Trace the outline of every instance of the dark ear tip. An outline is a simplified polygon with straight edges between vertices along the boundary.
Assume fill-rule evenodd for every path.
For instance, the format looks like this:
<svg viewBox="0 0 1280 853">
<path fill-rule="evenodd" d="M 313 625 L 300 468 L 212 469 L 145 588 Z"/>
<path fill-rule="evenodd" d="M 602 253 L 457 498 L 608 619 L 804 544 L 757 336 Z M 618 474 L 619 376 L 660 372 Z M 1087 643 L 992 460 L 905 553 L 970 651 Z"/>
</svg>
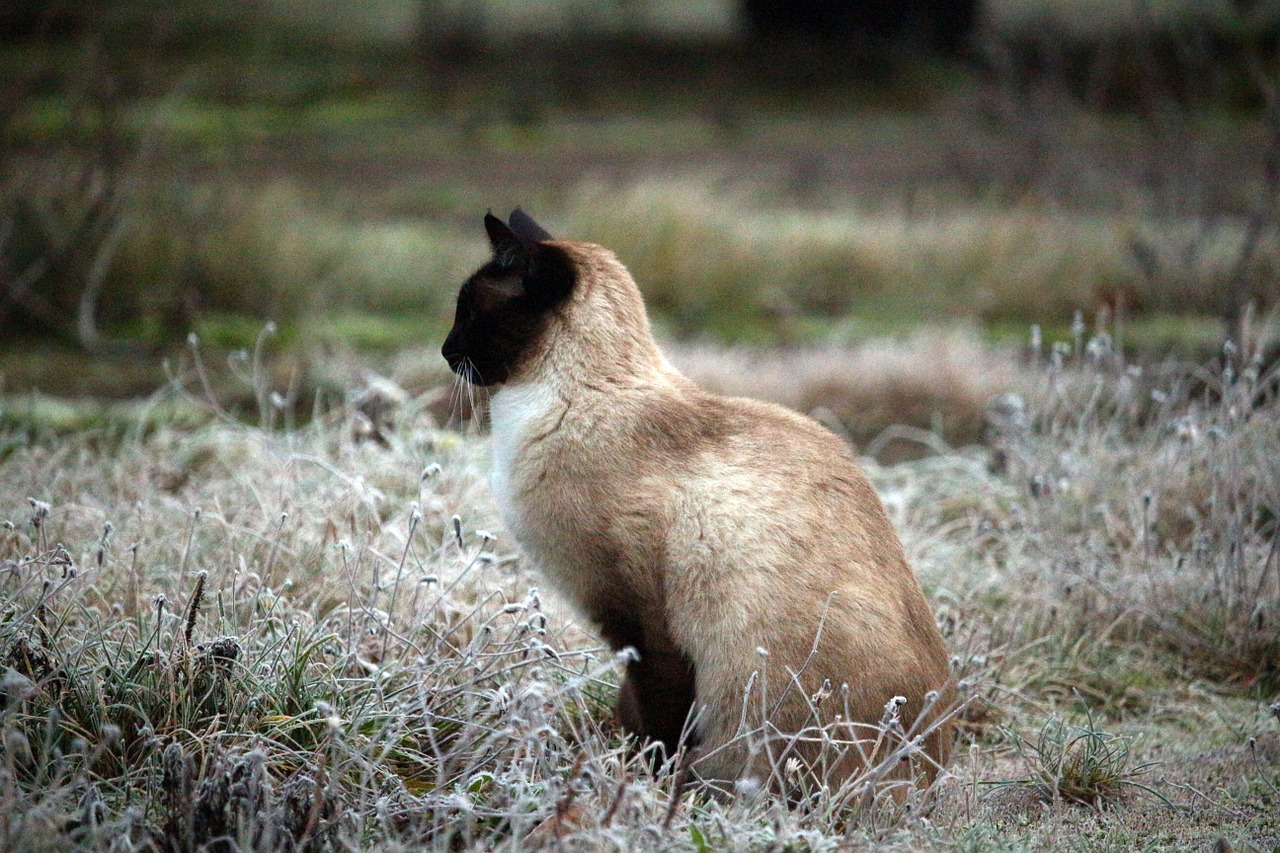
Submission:
<svg viewBox="0 0 1280 853">
<path fill-rule="evenodd" d="M 510 228 L 523 239 L 532 243 L 542 242 L 554 239 L 548 232 L 520 208 L 516 207 L 512 212 L 509 221 Z"/>
</svg>

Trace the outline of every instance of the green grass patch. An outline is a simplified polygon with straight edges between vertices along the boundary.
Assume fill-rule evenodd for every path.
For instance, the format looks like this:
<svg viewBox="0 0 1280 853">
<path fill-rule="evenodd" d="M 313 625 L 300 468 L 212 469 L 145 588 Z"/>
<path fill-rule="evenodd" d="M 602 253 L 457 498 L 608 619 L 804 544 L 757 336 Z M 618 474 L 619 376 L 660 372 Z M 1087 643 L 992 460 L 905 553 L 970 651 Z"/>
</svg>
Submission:
<svg viewBox="0 0 1280 853">
<path fill-rule="evenodd" d="M 364 312 L 345 312 L 321 316 L 308 324 L 305 335 L 313 345 L 347 347 L 363 352 L 386 353 L 402 349 L 422 347 L 429 348 L 443 343 L 451 318 L 418 314 L 388 314 Z"/>
<path fill-rule="evenodd" d="M 100 433 L 104 435 L 141 435 L 161 427 L 191 427 L 206 422 L 210 416 L 208 411 L 182 400 L 166 396 L 151 399 L 113 402 L 99 398 L 60 398 L 34 393 L 0 395 L 0 429 L 7 433 L 9 452 L 34 440 L 47 440 L 54 436 L 88 433 Z"/>
<path fill-rule="evenodd" d="M 1135 737 L 1111 733 L 1100 728 L 1086 710 L 1078 721 L 1051 718 L 1031 737 L 1012 735 L 1015 750 L 1027 766 L 1031 776 L 1012 783 L 1028 785 L 1047 802 L 1063 801 L 1101 808 L 1114 803 L 1131 790 L 1138 790 L 1157 797 L 1161 796 L 1141 780 L 1152 772 L 1154 764 L 1138 762 L 1135 755 Z"/>
<path fill-rule="evenodd" d="M 1154 314 L 1123 318 L 1119 323 L 1108 317 L 1102 330 L 1115 338 L 1116 345 L 1136 354 L 1178 353 L 1188 355 L 1212 353 L 1219 349 L 1226 334 L 1221 318 L 1201 315 Z M 994 343 L 1004 345 L 1029 346 L 1034 336 L 1032 324 L 1024 320 L 990 319 L 982 324 L 986 337 Z M 1037 324 L 1043 346 L 1048 347 L 1055 342 L 1071 344 L 1076 337 L 1071 318 L 1065 318 Z M 1097 318 L 1085 318 L 1087 330 L 1095 327 Z"/>
</svg>

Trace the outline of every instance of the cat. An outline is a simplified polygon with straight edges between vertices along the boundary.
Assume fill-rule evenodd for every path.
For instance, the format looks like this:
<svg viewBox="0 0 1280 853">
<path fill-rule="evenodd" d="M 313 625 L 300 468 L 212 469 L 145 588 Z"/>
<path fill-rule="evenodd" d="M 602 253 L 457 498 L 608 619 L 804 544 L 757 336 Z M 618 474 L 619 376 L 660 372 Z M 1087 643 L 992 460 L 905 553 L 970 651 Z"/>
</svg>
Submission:
<svg viewBox="0 0 1280 853">
<path fill-rule="evenodd" d="M 505 223 L 490 213 L 483 220 L 494 256 L 462 285 L 443 354 L 451 369 L 475 385 L 491 388 L 492 492 L 502 516 L 521 548 L 616 650 L 633 649 L 619 694 L 618 715 L 623 728 L 672 755 L 681 744 L 694 750 L 696 775 L 717 783 L 769 776 L 771 759 L 736 734 L 766 722 L 792 755 L 837 783 L 876 758 L 852 750 L 832 767 L 824 764 L 812 727 L 838 720 L 866 726 L 855 737 L 872 739 L 887 707 L 897 708 L 906 729 L 919 719 L 926 734 L 919 767 L 929 779 L 949 758 L 952 732 L 941 710 L 951 697 L 947 654 L 934 617 L 880 501 L 843 441 L 810 418 L 772 404 L 709 394 L 681 374 L 658 349 L 637 284 L 612 252 L 591 243 L 558 241 L 518 208 Z"/>
</svg>

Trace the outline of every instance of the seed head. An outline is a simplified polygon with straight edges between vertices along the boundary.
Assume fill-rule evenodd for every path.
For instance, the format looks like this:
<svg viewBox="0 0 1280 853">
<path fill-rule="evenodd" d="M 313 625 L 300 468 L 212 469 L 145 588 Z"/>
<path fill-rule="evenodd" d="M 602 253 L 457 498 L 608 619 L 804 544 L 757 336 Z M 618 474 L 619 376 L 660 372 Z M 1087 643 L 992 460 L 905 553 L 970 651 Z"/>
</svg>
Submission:
<svg viewBox="0 0 1280 853">
<path fill-rule="evenodd" d="M 3 739 L 6 754 L 20 767 L 29 767 L 34 764 L 34 756 L 27 735 L 19 729 L 12 728 L 5 731 Z"/>
<path fill-rule="evenodd" d="M 6 706 L 15 700 L 29 699 L 36 694 L 37 688 L 30 678 L 13 668 L 7 668 L 0 678 L 0 699 L 5 700 Z M 10 652 L 11 659 L 19 647 L 15 647 Z"/>
<path fill-rule="evenodd" d="M 207 576 L 207 572 L 201 571 L 197 576 L 196 586 L 191 599 L 186 618 L 184 633 L 184 641 L 190 646 L 198 614 L 202 603 Z"/>
<path fill-rule="evenodd" d="M 31 522 L 34 527 L 40 527 L 45 519 L 49 516 L 51 509 L 51 504 L 28 496 L 28 500 L 33 510 L 33 514 L 31 518 Z"/>
</svg>

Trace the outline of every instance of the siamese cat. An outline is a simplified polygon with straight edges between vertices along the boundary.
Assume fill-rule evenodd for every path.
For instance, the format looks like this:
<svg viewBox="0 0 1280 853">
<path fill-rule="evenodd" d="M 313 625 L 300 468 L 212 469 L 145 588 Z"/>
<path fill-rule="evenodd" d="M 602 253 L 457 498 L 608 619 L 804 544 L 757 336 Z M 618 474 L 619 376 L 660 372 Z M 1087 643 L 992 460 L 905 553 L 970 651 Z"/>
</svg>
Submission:
<svg viewBox="0 0 1280 853">
<path fill-rule="evenodd" d="M 638 286 L 613 253 L 597 245 L 556 240 L 518 208 L 506 223 L 489 213 L 484 221 L 494 256 L 462 285 L 454 325 L 441 350 L 453 371 L 476 385 L 492 388 L 492 490 L 502 516 L 521 547 L 559 591 L 571 598 L 613 649 L 634 648 L 618 698 L 622 727 L 674 754 L 680 744 L 696 749 L 693 770 L 705 779 L 728 781 L 769 774 L 768 753 L 751 749 L 740 732 L 755 727 L 774 734 L 786 752 L 836 783 L 865 766 L 886 706 L 897 701 L 904 728 L 926 733 L 921 769 L 929 777 L 948 760 L 952 732 L 938 720 L 950 696 L 948 657 L 932 613 L 880 501 L 844 441 L 809 418 L 772 404 L 708 394 L 678 372 L 657 347 Z M 825 766 L 813 727 L 840 721 L 865 748 L 851 749 L 837 767 Z"/>
</svg>

